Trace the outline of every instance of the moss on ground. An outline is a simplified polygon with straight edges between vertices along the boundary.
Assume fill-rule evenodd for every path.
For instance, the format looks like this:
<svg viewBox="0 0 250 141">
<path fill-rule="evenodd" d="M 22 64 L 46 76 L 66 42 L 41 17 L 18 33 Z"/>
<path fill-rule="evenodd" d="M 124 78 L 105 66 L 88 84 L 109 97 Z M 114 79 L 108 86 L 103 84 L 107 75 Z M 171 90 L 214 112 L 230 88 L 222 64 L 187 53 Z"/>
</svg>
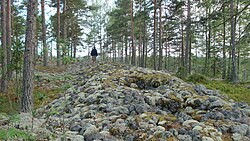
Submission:
<svg viewBox="0 0 250 141">
<path fill-rule="evenodd" d="M 250 85 L 249 83 L 245 83 L 233 84 L 219 80 L 210 80 L 205 84 L 204 85 L 209 89 L 220 90 L 221 94 L 225 94 L 229 96 L 228 97 L 238 102 L 245 102 L 249 104 L 250 106 L 250 88 L 248 88 Z"/>
<path fill-rule="evenodd" d="M 245 102 L 249 104 L 250 104 L 250 83 L 242 83 L 234 84 L 221 80 L 212 80 L 205 77 L 199 74 L 193 74 L 187 78 L 187 81 L 191 82 L 195 84 L 202 84 L 208 88 L 208 89 L 215 90 L 219 90 L 221 94 L 225 94 L 226 95 L 230 98 L 238 102 Z"/>
</svg>

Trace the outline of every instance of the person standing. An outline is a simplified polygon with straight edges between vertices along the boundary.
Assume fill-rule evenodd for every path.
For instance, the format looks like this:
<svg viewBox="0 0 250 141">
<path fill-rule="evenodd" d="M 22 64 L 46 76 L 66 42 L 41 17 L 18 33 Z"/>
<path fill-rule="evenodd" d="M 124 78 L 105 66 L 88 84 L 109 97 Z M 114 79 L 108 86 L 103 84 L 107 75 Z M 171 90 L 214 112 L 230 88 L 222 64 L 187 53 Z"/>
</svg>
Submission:
<svg viewBox="0 0 250 141">
<path fill-rule="evenodd" d="M 96 58 L 98 55 L 96 48 L 94 47 L 91 52 L 92 60 L 93 63 L 96 63 Z"/>
</svg>

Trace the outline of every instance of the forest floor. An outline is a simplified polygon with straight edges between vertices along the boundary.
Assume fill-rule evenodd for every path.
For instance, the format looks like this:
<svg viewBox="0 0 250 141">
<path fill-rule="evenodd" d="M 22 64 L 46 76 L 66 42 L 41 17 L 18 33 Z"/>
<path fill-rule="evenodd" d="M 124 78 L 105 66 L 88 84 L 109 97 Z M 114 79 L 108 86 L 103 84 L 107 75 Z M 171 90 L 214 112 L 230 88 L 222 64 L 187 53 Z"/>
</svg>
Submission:
<svg viewBox="0 0 250 141">
<path fill-rule="evenodd" d="M 67 70 L 68 66 L 69 65 L 65 65 L 58 68 L 55 64 L 51 64 L 47 67 L 42 66 L 41 62 L 36 65 L 35 85 L 34 90 L 34 105 L 36 109 L 45 105 L 57 98 L 66 90 L 70 87 L 68 81 L 72 81 L 70 79 L 71 77 Z M 250 82 L 240 83 L 236 84 L 232 84 L 221 80 L 209 79 L 200 81 L 198 80 L 186 80 L 196 84 L 201 84 L 205 86 L 209 89 L 215 90 L 219 90 L 223 94 L 227 95 L 230 98 L 238 102 L 247 102 L 250 106 Z M 17 84 L 22 84 L 21 80 L 12 79 L 9 84 L 9 91 L 7 95 L 0 93 L 0 105 L 1 103 L 0 113 L 14 114 L 18 112 L 20 108 L 21 92 L 21 86 Z M 49 76 L 46 80 L 40 80 L 40 74 Z"/>
</svg>

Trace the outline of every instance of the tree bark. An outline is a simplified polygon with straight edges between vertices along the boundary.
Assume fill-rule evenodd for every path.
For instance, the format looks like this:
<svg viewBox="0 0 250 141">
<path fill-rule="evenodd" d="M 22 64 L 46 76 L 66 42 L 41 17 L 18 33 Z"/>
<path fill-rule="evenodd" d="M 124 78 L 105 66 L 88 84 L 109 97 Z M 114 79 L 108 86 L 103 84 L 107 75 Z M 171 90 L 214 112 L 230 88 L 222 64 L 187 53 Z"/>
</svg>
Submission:
<svg viewBox="0 0 250 141">
<path fill-rule="evenodd" d="M 224 5 L 222 10 L 223 16 L 223 61 L 222 68 L 223 66 L 222 71 L 222 79 L 224 79 L 225 81 L 226 77 L 226 61 L 227 63 L 226 58 L 226 24 L 225 19 L 226 21 L 225 15 L 224 11 L 225 13 L 225 7 Z"/>
<path fill-rule="evenodd" d="M 129 63 L 128 54 L 128 39 L 126 34 L 125 37 L 125 42 L 124 40 L 125 46 L 125 63 L 129 64 L 127 63 Z"/>
<path fill-rule="evenodd" d="M 190 35 L 191 21 L 191 17 L 190 12 L 191 8 L 190 4 L 190 0 L 188 0 L 187 7 L 187 15 L 186 30 L 186 41 L 185 56 L 185 77 L 189 74 L 187 73 L 191 73 L 189 72 L 189 68 L 190 66 L 188 65 L 192 65 L 191 64 L 190 60 L 191 61 L 189 57 L 190 53 L 190 47 L 191 49 L 190 42 Z"/>
<path fill-rule="evenodd" d="M 230 0 L 230 8 L 231 24 L 231 42 L 232 58 L 232 67 L 231 80 L 234 84 L 237 83 L 237 79 L 236 66 L 236 58 L 235 43 L 235 26 L 234 11 L 234 1 L 232 0 Z"/>
<path fill-rule="evenodd" d="M 6 38 L 6 11 L 5 9 L 6 5 L 6 1 L 4 0 L 2 0 L 1 5 L 2 18 L 1 19 L 1 27 L 2 31 L 1 35 L 2 35 L 1 41 L 2 51 L 2 56 L 1 60 L 2 66 L 2 70 L 1 87 L 1 92 L 6 93 L 7 91 L 8 84 L 7 77 L 7 55 Z"/>
<path fill-rule="evenodd" d="M 131 16 L 131 38 L 132 44 L 131 42 L 132 54 L 132 58 L 131 63 L 132 65 L 136 65 L 136 50 L 134 44 L 134 24 L 133 9 L 133 0 L 131 0 L 130 7 L 131 5 L 131 12 L 130 10 L 131 14 L 130 12 Z"/>
<path fill-rule="evenodd" d="M 160 0 L 159 7 L 159 27 L 160 25 L 159 32 L 159 65 L 158 69 L 161 70 L 162 68 L 162 55 L 163 57 L 162 48 L 162 24 L 163 26 L 162 19 L 162 7 L 161 6 L 162 0 Z"/>
<path fill-rule="evenodd" d="M 67 43 L 67 19 L 66 15 L 67 7 L 67 0 L 63 0 L 63 22 L 64 20 L 63 25 L 63 30 L 62 28 L 63 32 L 62 30 L 63 34 L 63 44 L 64 42 L 63 47 L 62 52 L 63 50 L 62 54 L 62 57 L 65 57 L 66 55 L 66 51 L 67 53 L 66 49 L 68 44 Z"/>
<path fill-rule="evenodd" d="M 12 30 L 11 25 L 11 0 L 7 0 L 7 24 L 6 28 L 7 32 L 6 39 L 7 37 L 6 41 L 7 39 L 7 65 L 10 66 L 11 64 L 12 51 L 11 50 L 12 46 L 11 33 Z M 12 76 L 12 71 L 9 66 L 8 68 L 7 66 L 7 76 L 8 80 L 10 80 Z"/>
<path fill-rule="evenodd" d="M 36 31 L 35 27 L 36 23 L 36 12 L 37 0 L 30 0 L 28 1 L 27 16 L 27 24 L 25 42 L 24 62 L 23 73 L 23 89 L 21 101 L 21 111 L 23 112 L 27 112 L 31 113 L 33 109 L 34 105 L 33 98 L 33 90 L 34 84 L 33 80 L 34 70 L 34 58 L 33 60 L 34 54 L 33 56 L 35 45 L 35 39 Z"/>
<path fill-rule="evenodd" d="M 146 35 L 147 37 L 146 32 L 147 28 L 146 27 L 146 0 L 144 0 L 144 12 L 145 16 L 144 14 L 143 26 L 144 30 L 143 28 L 143 47 L 142 51 L 141 64 L 142 67 L 145 67 L 145 58 L 146 44 Z"/>
<path fill-rule="evenodd" d="M 61 57 L 60 44 L 60 0 L 57 0 L 57 66 L 60 66 L 61 61 Z"/>
<path fill-rule="evenodd" d="M 43 64 L 44 66 L 48 66 L 48 50 L 46 40 L 46 32 L 45 17 L 45 13 L 44 4 L 44 0 L 41 0 L 41 4 L 42 16 L 42 35 L 43 49 Z"/>
<path fill-rule="evenodd" d="M 154 19 L 154 24 L 153 39 L 153 64 L 154 70 L 158 69 L 156 67 L 156 27 L 157 29 L 156 22 L 156 16 L 157 4 L 157 0 L 154 0 L 154 16 L 153 21 Z"/>
<path fill-rule="evenodd" d="M 140 19 L 139 28 L 139 47 L 138 54 L 139 52 L 138 57 L 138 66 L 142 67 L 141 66 L 141 55 L 142 41 L 142 31 L 141 33 L 142 29 L 142 23 L 141 25 L 142 21 L 142 17 L 141 13 L 142 9 L 141 11 L 142 7 L 142 3 L 141 0 L 139 1 L 139 5 L 140 9 L 139 7 L 139 12 L 140 16 L 139 14 Z"/>
<path fill-rule="evenodd" d="M 184 62 L 185 64 L 185 60 L 184 56 L 185 58 L 184 45 L 184 22 L 181 23 L 181 29 L 182 27 L 181 32 L 181 36 L 182 34 L 181 41 L 181 65 L 184 69 L 185 65 Z"/>
</svg>

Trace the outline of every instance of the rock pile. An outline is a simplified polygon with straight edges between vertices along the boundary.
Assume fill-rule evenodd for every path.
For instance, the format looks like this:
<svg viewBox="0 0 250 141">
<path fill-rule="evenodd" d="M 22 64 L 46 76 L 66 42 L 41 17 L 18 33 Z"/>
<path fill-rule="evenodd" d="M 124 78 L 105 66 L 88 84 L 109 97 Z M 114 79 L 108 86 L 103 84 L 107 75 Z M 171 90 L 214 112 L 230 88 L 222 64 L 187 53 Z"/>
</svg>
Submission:
<svg viewBox="0 0 250 141">
<path fill-rule="evenodd" d="M 43 119 L 47 135 L 44 139 L 55 140 L 60 140 L 64 138 L 75 141 L 80 140 L 91 141 L 95 140 L 112 141 L 147 141 L 162 141 L 166 140 L 195 141 L 225 141 L 229 140 L 238 141 L 246 141 L 250 140 L 250 106 L 243 102 L 239 103 L 231 100 L 224 96 L 219 94 L 219 91 L 206 89 L 204 85 L 199 85 L 195 86 L 187 83 L 165 72 L 116 64 L 102 64 L 91 66 L 87 64 L 83 66 L 78 64 L 74 69 L 72 80 L 72 87 L 67 90 L 64 95 L 55 100 L 43 108 L 38 109 L 39 119 Z"/>
</svg>

